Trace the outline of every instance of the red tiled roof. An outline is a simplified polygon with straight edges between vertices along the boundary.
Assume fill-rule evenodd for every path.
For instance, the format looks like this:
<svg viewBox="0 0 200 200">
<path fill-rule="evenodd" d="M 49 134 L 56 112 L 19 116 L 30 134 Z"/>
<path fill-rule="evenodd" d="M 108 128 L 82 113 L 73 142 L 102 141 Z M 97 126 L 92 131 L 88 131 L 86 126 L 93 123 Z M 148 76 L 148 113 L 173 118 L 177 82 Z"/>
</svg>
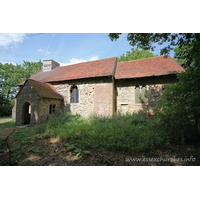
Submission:
<svg viewBox="0 0 200 200">
<path fill-rule="evenodd" d="M 115 76 L 116 79 L 137 78 L 153 76 L 158 76 L 162 75 L 175 74 L 179 73 L 184 70 L 174 59 L 169 56 L 165 57 L 160 55 L 159 57 L 155 57 L 149 58 L 130 61 L 117 63 L 116 57 L 109 58 L 100 60 L 80 63 L 66 66 L 62 67 L 57 67 L 51 71 L 45 72 L 41 71 L 29 78 L 30 79 L 35 80 L 41 82 L 52 82 L 78 79 L 98 77 L 107 76 Z M 24 84 L 24 81 L 16 85 L 20 86 Z"/>
<path fill-rule="evenodd" d="M 143 59 L 136 60 L 118 63 L 117 66 L 115 75 L 115 79 L 137 78 L 143 77 L 156 76 L 172 74 L 176 74 L 179 73 L 184 70 L 174 59 L 169 56 L 167 56 L 167 58 L 163 56 L 158 56 L 160 57 L 155 57 Z"/>
<path fill-rule="evenodd" d="M 26 82 L 30 82 L 33 87 L 40 97 L 42 98 L 59 99 L 63 99 L 63 98 L 55 89 L 52 85 L 48 83 L 44 83 L 29 79 L 27 79 L 24 83 L 25 86 Z M 19 91 L 16 96 L 17 97 L 20 92 L 23 88 L 23 86 Z"/>
<path fill-rule="evenodd" d="M 95 61 L 85 62 L 66 66 L 62 67 L 57 67 L 51 71 L 49 71 L 45 72 L 41 71 L 29 78 L 31 79 L 42 82 L 51 82 L 69 80 L 98 77 L 107 76 L 114 76 L 117 63 L 117 59 L 116 57 L 112 57 L 112 58 L 103 59 Z M 17 84 L 18 85 L 22 85 L 23 83 L 24 82 Z"/>
<path fill-rule="evenodd" d="M 22 86 L 25 82 L 26 81 L 23 81 L 17 84 L 16 85 L 18 86 Z"/>
</svg>

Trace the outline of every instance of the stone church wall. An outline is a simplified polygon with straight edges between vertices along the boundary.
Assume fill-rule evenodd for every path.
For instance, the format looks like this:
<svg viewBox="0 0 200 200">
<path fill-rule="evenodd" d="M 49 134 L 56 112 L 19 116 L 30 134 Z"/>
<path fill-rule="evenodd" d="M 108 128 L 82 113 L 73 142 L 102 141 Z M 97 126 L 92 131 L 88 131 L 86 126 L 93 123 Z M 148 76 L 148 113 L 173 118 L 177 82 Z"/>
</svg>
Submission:
<svg viewBox="0 0 200 200">
<path fill-rule="evenodd" d="M 166 84 L 173 84 L 177 82 L 176 77 L 172 75 L 172 76 L 149 78 L 144 79 L 146 78 L 131 80 L 117 80 L 116 83 L 116 98 L 117 112 L 120 112 L 125 114 L 127 112 L 129 113 L 142 111 L 149 112 L 153 112 L 153 106 L 161 97 L 162 99 L 162 93 L 164 89 Z M 147 103 L 143 103 L 137 104 L 135 102 L 135 87 L 138 86 L 140 87 L 145 86 L 147 89 Z"/>
<path fill-rule="evenodd" d="M 70 111 L 75 114 L 76 113 L 82 116 L 87 117 L 91 114 L 95 113 L 104 116 L 111 116 L 113 113 L 113 86 L 112 79 L 110 78 L 99 78 L 95 79 L 85 79 L 72 81 L 68 81 L 61 83 L 56 84 L 56 83 L 53 84 L 55 89 L 64 97 L 64 112 Z M 73 85 L 75 85 L 78 87 L 79 95 L 79 103 L 70 103 L 70 90 Z"/>
<path fill-rule="evenodd" d="M 61 106 L 62 106 L 62 102 L 61 100 L 51 99 L 40 99 L 39 102 L 39 107 L 38 109 L 39 113 L 38 111 L 39 115 L 39 122 L 45 121 L 44 120 L 48 117 L 54 116 L 53 115 L 54 113 L 52 112 L 53 113 L 49 113 L 50 107 L 51 104 L 53 106 L 55 103 L 55 113 L 56 113 L 60 112 Z"/>
<path fill-rule="evenodd" d="M 18 125 L 23 124 L 23 114 L 22 110 L 24 103 L 28 102 L 31 106 L 31 121 L 29 122 L 33 123 L 38 122 L 38 110 L 39 100 L 40 98 L 36 91 L 35 91 L 32 86 L 28 81 L 24 86 L 17 98 L 16 101 L 16 124 Z"/>
<path fill-rule="evenodd" d="M 27 82 L 19 94 L 16 99 L 16 125 L 23 125 L 24 123 L 24 119 L 23 106 L 27 101 L 30 105 L 30 124 L 32 124 L 44 121 L 48 116 L 52 116 L 54 114 L 49 114 L 49 108 L 50 104 L 54 105 L 55 103 L 56 107 L 55 111 L 58 112 L 59 112 L 62 104 L 62 101 L 61 100 L 51 99 L 41 99 L 40 97 L 29 82 Z"/>
<path fill-rule="evenodd" d="M 31 106 L 31 119 L 30 123 L 42 122 L 48 117 L 54 116 L 49 111 L 50 104 L 56 105 L 56 111 L 58 112 L 61 110 L 65 112 L 71 111 L 74 114 L 78 114 L 84 117 L 87 117 L 91 114 L 95 113 L 102 116 L 112 116 L 115 111 L 123 113 L 130 112 L 128 113 L 137 112 L 143 110 L 146 112 L 152 112 L 153 105 L 162 97 L 162 93 L 166 84 L 172 84 L 177 82 L 175 74 L 169 76 L 157 77 L 153 77 L 137 79 L 121 80 L 115 80 L 115 84 L 112 77 L 87 79 L 69 81 L 53 83 L 54 88 L 58 91 L 59 94 L 63 96 L 64 100 L 45 99 L 41 99 L 37 93 L 33 88 L 29 82 L 27 82 L 17 97 L 16 102 L 16 125 L 23 124 L 23 114 L 22 110 L 24 103 L 28 102 Z M 147 103 L 137 104 L 135 102 L 135 86 L 146 87 L 147 89 Z M 78 87 L 79 95 L 79 103 L 70 103 L 70 90 L 73 85 L 75 85 Z"/>
</svg>

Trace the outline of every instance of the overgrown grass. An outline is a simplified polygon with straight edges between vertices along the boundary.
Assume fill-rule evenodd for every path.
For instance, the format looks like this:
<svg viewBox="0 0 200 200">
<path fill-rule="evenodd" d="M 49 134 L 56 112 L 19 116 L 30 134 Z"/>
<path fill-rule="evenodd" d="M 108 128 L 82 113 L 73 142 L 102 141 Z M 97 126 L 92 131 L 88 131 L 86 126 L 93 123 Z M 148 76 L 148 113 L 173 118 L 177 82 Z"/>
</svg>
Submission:
<svg viewBox="0 0 200 200">
<path fill-rule="evenodd" d="M 14 127 L 15 125 L 15 120 L 12 120 L 12 121 L 1 123 L 0 124 L 0 128 L 8 128 L 12 126 Z"/>
<path fill-rule="evenodd" d="M 68 113 L 64 115 L 57 115 L 47 121 L 46 122 L 36 126 L 33 126 L 32 129 L 35 133 L 44 133 L 44 137 L 54 138 L 58 138 L 63 141 L 78 145 L 82 149 L 88 150 L 89 148 L 96 149 L 101 149 L 103 148 L 110 151 L 117 151 L 125 153 L 144 152 L 150 151 L 157 147 L 161 147 L 167 143 L 163 134 L 159 134 L 155 127 L 155 122 L 147 118 L 147 116 L 141 113 L 137 114 L 127 114 L 125 115 L 117 114 L 112 117 L 101 117 L 93 115 L 86 119 L 81 117 L 77 115 L 72 115 Z"/>
<path fill-rule="evenodd" d="M 0 116 L 0 119 L 8 119 L 13 117 L 11 116 L 4 116 L 6 117 Z"/>
<path fill-rule="evenodd" d="M 108 151 L 119 152 L 126 154 L 135 153 L 152 152 L 155 148 L 160 149 L 167 146 L 171 143 L 176 144 L 184 144 L 184 138 L 173 132 L 166 132 L 162 120 L 157 117 L 155 121 L 148 118 L 146 114 L 142 113 L 135 113 L 123 115 L 121 114 L 116 114 L 112 117 L 101 117 L 96 115 L 92 115 L 88 118 L 83 118 L 78 115 L 73 115 L 69 113 L 53 115 L 55 116 L 47 120 L 43 123 L 33 126 L 33 125 L 28 128 L 28 132 L 33 136 L 39 134 L 41 138 L 57 138 L 67 143 L 76 145 L 78 149 L 79 148 L 83 150 L 95 149 L 97 150 L 104 149 Z M 22 130 L 19 137 L 23 134 L 27 135 L 27 133 Z"/>
<path fill-rule="evenodd" d="M 28 162 L 30 162 L 27 156 L 31 153 L 35 153 L 39 156 L 45 157 L 49 153 L 66 152 L 74 153 L 77 156 L 82 155 L 86 156 L 92 152 L 110 153 L 114 152 L 114 154 L 118 152 L 123 154 L 136 155 L 139 153 L 155 153 L 154 149 L 164 150 L 163 147 L 168 147 L 169 143 L 178 144 L 183 142 L 179 136 L 179 134 L 174 132 L 166 132 L 162 119 L 157 116 L 155 121 L 146 117 L 148 116 L 142 113 L 134 114 L 136 113 L 123 115 L 121 114 L 117 114 L 112 117 L 102 117 L 93 115 L 88 118 L 83 118 L 78 115 L 73 115 L 69 113 L 65 113 L 64 115 L 55 115 L 39 125 L 29 125 L 28 127 L 21 129 L 17 129 L 15 133 L 10 136 L 9 141 L 12 153 L 13 160 L 22 164 Z M 15 128 L 15 121 L 0 124 L 0 128 Z M 0 153 L 4 153 L 7 152 L 6 147 L 5 140 L 0 141 L 0 145 L 3 149 Z M 53 144 L 52 141 L 60 141 L 60 142 Z M 55 140 L 56 138 L 60 140 Z"/>
</svg>

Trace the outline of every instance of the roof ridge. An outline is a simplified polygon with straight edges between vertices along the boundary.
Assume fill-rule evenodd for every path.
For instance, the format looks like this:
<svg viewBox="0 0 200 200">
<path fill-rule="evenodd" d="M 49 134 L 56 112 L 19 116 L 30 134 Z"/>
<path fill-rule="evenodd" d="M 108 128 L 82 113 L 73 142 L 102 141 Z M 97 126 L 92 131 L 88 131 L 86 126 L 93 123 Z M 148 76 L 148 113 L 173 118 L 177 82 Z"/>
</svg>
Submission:
<svg viewBox="0 0 200 200">
<path fill-rule="evenodd" d="M 23 88 L 25 84 L 28 80 L 29 79 L 26 79 L 21 87 L 15 96 L 16 99 L 18 95 L 20 93 Z M 22 82 L 21 81 L 21 83 L 22 83 Z"/>
<path fill-rule="evenodd" d="M 132 62 L 140 60 L 153 59 L 160 57 L 168 56 L 171 57 L 170 55 L 163 55 L 165 56 L 162 55 L 160 56 L 152 57 L 148 58 L 144 58 L 135 60 L 126 61 L 122 62 L 117 62 L 119 63 Z"/>
<path fill-rule="evenodd" d="M 35 91 L 40 97 L 41 99 L 42 97 L 38 92 L 36 88 L 35 88 L 33 84 L 31 84 L 33 87 Z M 27 81 L 31 81 L 30 82 L 32 81 L 39 82 L 32 79 L 28 78 Z"/>
<path fill-rule="evenodd" d="M 57 91 L 53 86 L 52 84 L 44 82 L 37 81 L 29 78 L 30 79 L 26 79 L 31 82 L 32 82 L 32 81 L 37 83 L 38 84 L 42 85 L 42 86 L 47 88 L 45 89 L 50 89 L 51 90 L 58 96 L 60 97 L 58 98 L 63 98 Z M 36 87 L 35 89 L 35 85 L 32 84 L 33 87 L 37 93 L 41 98 L 43 97 L 40 93 L 40 91 L 39 93 Z M 46 98 L 48 98 L 47 96 Z"/>
<path fill-rule="evenodd" d="M 68 65 L 60 66 L 60 68 L 66 67 L 79 64 L 84 63 L 94 62 L 98 61 L 105 60 L 113 58 L 118 58 L 115 56 L 113 57 L 111 57 L 97 60 L 89 61 L 77 63 L 72 64 Z M 57 68 L 56 66 L 55 70 Z"/>
</svg>

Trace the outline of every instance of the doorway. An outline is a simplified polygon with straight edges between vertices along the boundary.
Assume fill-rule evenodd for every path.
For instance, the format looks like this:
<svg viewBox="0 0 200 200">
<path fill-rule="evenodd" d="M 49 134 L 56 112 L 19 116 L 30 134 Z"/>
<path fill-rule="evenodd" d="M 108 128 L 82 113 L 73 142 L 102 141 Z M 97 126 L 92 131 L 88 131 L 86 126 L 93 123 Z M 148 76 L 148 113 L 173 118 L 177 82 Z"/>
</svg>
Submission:
<svg viewBox="0 0 200 200">
<path fill-rule="evenodd" d="M 23 116 L 22 120 L 24 125 L 29 124 L 30 124 L 31 116 L 31 107 L 30 103 L 26 102 L 27 103 L 24 103 L 22 110 L 22 116 Z"/>
</svg>

